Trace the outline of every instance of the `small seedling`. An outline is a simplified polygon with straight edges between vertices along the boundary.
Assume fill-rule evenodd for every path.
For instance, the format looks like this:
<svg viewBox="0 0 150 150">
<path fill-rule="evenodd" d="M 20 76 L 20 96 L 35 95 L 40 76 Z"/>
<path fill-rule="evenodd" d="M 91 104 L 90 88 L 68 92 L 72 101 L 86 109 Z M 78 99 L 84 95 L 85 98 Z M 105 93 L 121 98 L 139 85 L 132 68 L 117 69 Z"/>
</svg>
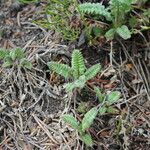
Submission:
<svg viewBox="0 0 150 150">
<path fill-rule="evenodd" d="M 73 129 L 77 130 L 81 139 L 87 146 L 91 146 L 93 145 L 93 141 L 91 136 L 90 134 L 86 132 L 90 127 L 93 123 L 93 122 L 99 112 L 100 114 L 101 115 L 107 113 L 113 113 L 114 110 L 112 106 L 111 105 L 118 101 L 120 97 L 120 92 L 116 91 L 114 91 L 108 94 L 102 94 L 98 87 L 94 87 L 94 89 L 99 100 L 100 103 L 101 104 L 96 107 L 94 107 L 87 112 L 84 116 L 81 122 L 79 123 L 76 119 L 76 118 L 71 115 L 68 114 L 63 116 L 63 120 L 70 125 Z"/>
<path fill-rule="evenodd" d="M 2 59 L 3 65 L 2 63 L 2 67 L 11 67 L 16 64 L 17 65 L 24 68 L 30 69 L 32 68 L 32 64 L 26 59 L 24 53 L 21 48 L 15 48 L 17 49 L 8 50 L 0 49 L 0 59 Z"/>
<path fill-rule="evenodd" d="M 93 65 L 93 66 L 87 69 L 85 66 L 84 61 L 84 59 L 80 51 L 78 50 L 74 50 L 72 54 L 71 67 L 65 64 L 61 64 L 57 62 L 48 62 L 47 64 L 49 68 L 49 69 L 62 76 L 66 78 L 69 78 L 73 80 L 73 82 L 69 83 L 68 82 L 65 86 L 67 92 L 70 92 L 77 88 L 81 89 L 85 86 L 86 82 L 87 81 L 94 77 L 100 70 L 100 64 Z"/>
<path fill-rule="evenodd" d="M 118 91 L 113 91 L 108 94 L 102 94 L 102 93 L 99 88 L 95 87 L 94 88 L 95 91 L 99 101 L 102 105 L 99 109 L 99 111 L 101 115 L 107 113 L 114 113 L 115 110 L 112 106 L 114 103 L 118 101 L 121 95 L 122 94 Z"/>
<path fill-rule="evenodd" d="M 81 139 L 87 146 L 91 146 L 93 145 L 93 141 L 91 135 L 85 131 L 88 130 L 93 123 L 93 122 L 96 117 L 98 113 L 98 109 L 95 107 L 91 109 L 84 115 L 84 116 L 81 122 L 79 123 L 76 119 L 76 118 L 71 115 L 67 115 L 69 114 L 63 116 L 63 120 L 70 125 L 73 129 L 77 130 Z"/>
</svg>

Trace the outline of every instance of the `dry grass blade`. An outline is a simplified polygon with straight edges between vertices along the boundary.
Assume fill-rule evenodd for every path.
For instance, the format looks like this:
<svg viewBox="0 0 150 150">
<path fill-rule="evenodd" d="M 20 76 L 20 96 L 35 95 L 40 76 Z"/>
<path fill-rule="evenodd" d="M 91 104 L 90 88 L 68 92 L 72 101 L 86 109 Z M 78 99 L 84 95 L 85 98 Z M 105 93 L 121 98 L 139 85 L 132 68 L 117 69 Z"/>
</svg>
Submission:
<svg viewBox="0 0 150 150">
<path fill-rule="evenodd" d="M 53 142 L 55 143 L 53 144 L 58 144 L 58 142 L 53 138 L 46 125 L 47 124 L 43 124 L 45 123 L 41 121 L 37 116 L 33 114 L 34 115 L 32 115 L 35 120 L 42 129 L 48 136 L 52 141 Z"/>
</svg>

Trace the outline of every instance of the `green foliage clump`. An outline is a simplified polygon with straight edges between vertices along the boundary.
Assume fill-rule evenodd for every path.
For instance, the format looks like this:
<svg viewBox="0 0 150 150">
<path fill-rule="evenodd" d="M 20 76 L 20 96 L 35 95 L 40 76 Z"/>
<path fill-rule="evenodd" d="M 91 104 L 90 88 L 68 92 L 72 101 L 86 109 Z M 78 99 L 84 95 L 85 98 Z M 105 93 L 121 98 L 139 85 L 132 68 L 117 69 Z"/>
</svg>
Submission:
<svg viewBox="0 0 150 150">
<path fill-rule="evenodd" d="M 85 14 L 99 15 L 101 21 L 101 17 L 104 17 L 106 20 L 107 21 L 111 23 L 111 24 L 105 33 L 105 35 L 107 39 L 111 39 L 114 38 L 115 34 L 117 34 L 123 38 L 125 40 L 130 38 L 131 37 L 131 33 L 127 26 L 126 25 L 126 21 L 125 21 L 128 14 L 132 9 L 132 0 L 110 0 L 109 5 L 106 9 L 102 4 L 98 3 L 84 3 L 79 5 L 79 8 L 82 13 Z M 99 18 L 98 19 L 99 21 Z"/>
<path fill-rule="evenodd" d="M 0 49 L 0 58 L 2 61 L 3 62 L 2 67 L 12 67 L 14 65 L 20 65 L 18 66 L 23 67 L 29 69 L 33 68 L 32 67 L 32 64 L 26 59 L 24 53 L 21 48 L 18 48 L 10 50 Z"/>
<path fill-rule="evenodd" d="M 105 37 L 109 40 L 115 39 L 113 37 L 119 36 L 126 40 L 131 38 L 131 35 L 137 31 L 149 30 L 149 10 L 141 8 L 140 7 L 137 13 L 135 6 L 139 5 L 143 6 L 148 0 L 109 0 L 107 7 L 101 3 L 93 3 L 87 2 L 78 4 L 76 0 L 48 0 L 46 6 L 44 10 L 44 14 L 46 14 L 46 19 L 39 20 L 35 22 L 45 28 L 53 30 L 60 34 L 60 36 L 63 40 L 70 41 L 74 41 L 78 39 L 83 29 L 83 31 L 86 39 L 92 44 L 96 43 L 96 40 L 100 37 Z M 38 0 L 19 0 L 25 3 L 37 1 Z M 139 10 L 144 12 L 143 14 L 139 13 Z M 87 22 L 91 19 L 91 23 Z M 140 18 L 139 20 L 139 16 L 143 16 Z M 86 19 L 88 16 L 90 19 Z"/>
<path fill-rule="evenodd" d="M 96 117 L 98 113 L 98 109 L 95 107 L 91 109 L 84 115 L 84 116 L 80 124 L 73 116 L 68 114 L 63 116 L 63 120 L 70 125 L 73 129 L 77 130 L 81 139 L 87 146 L 91 146 L 93 145 L 93 141 L 91 135 L 85 131 L 90 128 L 90 127 L 93 123 L 93 122 Z"/>
<path fill-rule="evenodd" d="M 48 3 L 44 11 L 47 17 L 47 19 L 39 21 L 36 21 L 36 23 L 46 28 L 54 30 L 58 33 L 60 34 L 60 35 L 64 40 L 73 41 L 77 39 L 79 35 L 79 29 L 72 27 L 73 18 L 75 17 L 74 14 L 75 8 L 76 10 L 76 5 L 77 5 L 75 1 L 73 0 L 48 0 Z"/>
<path fill-rule="evenodd" d="M 95 87 L 94 88 L 95 91 L 99 101 L 102 105 L 99 109 L 99 111 L 101 115 L 105 113 L 114 113 L 115 111 L 115 109 L 110 105 L 112 105 L 119 100 L 119 99 L 121 95 L 122 94 L 118 91 L 113 91 L 108 94 L 102 94 L 102 93 L 99 88 Z"/>
<path fill-rule="evenodd" d="M 48 62 L 47 64 L 49 68 L 49 69 L 62 76 L 66 78 L 70 78 L 74 81 L 70 83 L 67 83 L 65 86 L 67 92 L 71 92 L 75 89 L 79 88 L 80 89 L 84 87 L 86 83 L 86 81 L 94 77 L 100 70 L 100 64 L 93 65 L 93 66 L 87 69 L 84 62 L 84 59 L 81 52 L 80 51 L 75 49 L 72 54 L 71 67 L 65 64 L 63 64 L 56 62 Z M 115 91 L 105 95 L 101 93 L 99 89 L 95 87 L 95 91 L 97 96 L 99 99 L 100 104 L 96 107 L 91 108 L 90 110 L 86 112 L 82 120 L 79 123 L 78 120 L 73 116 L 68 114 L 64 115 L 63 116 L 63 120 L 67 123 L 74 129 L 79 133 L 80 138 L 86 145 L 87 146 L 91 146 L 93 145 L 93 141 L 91 136 L 89 132 L 87 132 L 89 128 L 90 128 L 94 121 L 94 120 L 98 114 L 98 113 L 103 114 L 107 112 L 112 112 L 113 110 L 111 105 L 115 103 L 120 97 L 120 92 Z M 81 113 L 82 109 L 84 108 L 84 111 L 86 108 L 82 106 L 82 107 L 78 108 L 79 111 L 79 108 Z"/>
<path fill-rule="evenodd" d="M 119 91 L 114 91 L 110 93 L 105 95 L 100 92 L 99 88 L 95 87 L 95 89 L 94 89 L 99 100 L 100 104 L 96 107 L 91 108 L 84 116 L 80 123 L 71 115 L 68 114 L 63 116 L 63 120 L 70 125 L 73 129 L 77 130 L 81 139 L 87 146 L 91 146 L 93 145 L 93 141 L 91 136 L 87 131 L 90 127 L 93 124 L 94 120 L 98 114 L 99 113 L 101 115 L 105 113 L 113 113 L 115 109 L 114 110 L 112 106 L 110 106 L 119 100 L 120 96 L 121 95 Z"/>
<path fill-rule="evenodd" d="M 72 54 L 72 56 L 71 67 L 65 64 L 61 64 L 57 62 L 48 62 L 48 65 L 49 69 L 66 78 L 70 78 L 74 80 L 72 81 L 74 82 L 68 83 L 65 85 L 66 91 L 70 92 L 71 91 L 76 88 L 83 88 L 85 85 L 86 81 L 87 81 L 95 76 L 100 70 L 100 64 L 93 65 L 93 66 L 87 69 L 85 66 L 84 61 L 84 59 L 80 51 L 78 50 L 74 50 Z"/>
</svg>

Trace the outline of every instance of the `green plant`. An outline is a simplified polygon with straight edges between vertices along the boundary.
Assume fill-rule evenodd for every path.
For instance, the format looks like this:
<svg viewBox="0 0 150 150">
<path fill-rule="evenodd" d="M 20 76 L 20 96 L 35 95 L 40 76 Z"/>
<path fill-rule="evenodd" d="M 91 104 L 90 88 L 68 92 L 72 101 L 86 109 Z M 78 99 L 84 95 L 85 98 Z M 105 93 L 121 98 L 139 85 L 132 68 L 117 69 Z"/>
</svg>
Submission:
<svg viewBox="0 0 150 150">
<path fill-rule="evenodd" d="M 109 9 L 105 8 L 105 6 L 99 3 L 84 3 L 79 5 L 79 9 L 82 13 L 92 15 L 97 15 L 97 17 L 105 17 L 109 22 L 112 18 L 111 17 L 111 15 L 108 10 Z"/>
<path fill-rule="evenodd" d="M 26 59 L 23 52 L 21 48 L 15 48 L 17 49 L 8 50 L 0 49 L 0 60 L 1 58 L 3 62 L 2 67 L 10 67 L 14 65 L 15 64 L 21 66 L 19 67 L 24 67 L 30 69 L 32 68 L 32 64 Z"/>
<path fill-rule="evenodd" d="M 78 88 L 83 88 L 88 80 L 94 77 L 100 70 L 100 64 L 93 65 L 93 66 L 87 69 L 84 63 L 84 59 L 80 51 L 78 50 L 74 50 L 72 54 L 71 67 L 65 64 L 61 64 L 57 62 L 48 62 L 47 64 L 49 68 L 49 69 L 66 78 L 70 78 L 73 79 L 73 82 L 69 83 L 68 82 L 65 86 L 67 92 L 73 91 L 73 89 Z"/>
<path fill-rule="evenodd" d="M 81 139 L 87 146 L 91 146 L 93 145 L 93 141 L 91 136 L 87 131 L 93 123 L 93 122 L 99 112 L 100 114 L 101 115 L 107 113 L 113 113 L 115 109 L 111 106 L 113 104 L 119 100 L 121 93 L 119 91 L 115 91 L 111 92 L 108 94 L 102 94 L 98 87 L 94 87 L 94 91 L 95 91 L 100 103 L 97 107 L 94 107 L 87 112 L 84 116 L 80 123 L 76 120 L 76 118 L 71 115 L 68 114 L 63 116 L 63 120 L 67 123 L 74 129 L 78 132 Z"/>
<path fill-rule="evenodd" d="M 72 0 L 48 0 L 48 3 L 45 9 L 44 10 L 44 14 L 46 14 L 47 18 L 44 20 L 36 21 L 36 23 L 44 27 L 55 31 L 60 34 L 60 35 L 64 40 L 73 41 L 77 39 L 79 35 L 80 31 L 80 29 L 72 26 L 72 22 L 76 20 L 76 18 L 74 14 L 75 9 L 77 4 L 76 5 L 76 1 Z"/>
<path fill-rule="evenodd" d="M 79 5 L 79 7 L 80 11 L 84 14 L 94 15 L 95 19 L 101 20 L 102 18 L 103 20 L 105 19 L 113 24 L 109 26 L 109 27 L 105 34 L 105 35 L 107 39 L 111 39 L 114 38 L 115 34 L 117 34 L 123 38 L 124 39 L 128 39 L 131 37 L 131 33 L 127 26 L 124 24 L 126 24 L 126 20 L 125 22 L 128 12 L 130 12 L 132 9 L 132 0 L 110 0 L 109 5 L 107 8 L 103 7 L 105 6 L 99 3 L 84 3 Z"/>
<path fill-rule="evenodd" d="M 63 120 L 70 125 L 73 129 L 77 130 L 77 132 L 78 132 L 81 139 L 87 146 L 91 146 L 93 145 L 93 141 L 91 136 L 88 132 L 87 134 L 87 131 L 93 123 L 94 120 L 98 113 L 98 109 L 95 107 L 91 109 L 84 115 L 84 116 L 81 122 L 79 123 L 73 116 L 68 114 L 63 116 Z"/>
<path fill-rule="evenodd" d="M 121 93 L 118 91 L 113 91 L 108 94 L 102 94 L 102 93 L 99 88 L 95 87 L 94 86 L 94 91 L 95 91 L 99 101 L 102 105 L 99 109 L 100 114 L 109 113 L 114 113 L 115 111 L 115 110 L 111 105 L 118 101 L 120 97 Z"/>
</svg>

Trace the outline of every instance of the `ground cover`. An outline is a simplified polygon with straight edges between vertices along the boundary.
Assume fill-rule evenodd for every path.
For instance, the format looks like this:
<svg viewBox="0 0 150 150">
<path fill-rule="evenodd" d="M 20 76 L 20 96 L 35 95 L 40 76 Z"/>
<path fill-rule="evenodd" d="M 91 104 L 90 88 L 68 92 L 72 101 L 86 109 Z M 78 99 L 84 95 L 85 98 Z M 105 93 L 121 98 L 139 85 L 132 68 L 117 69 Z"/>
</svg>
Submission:
<svg viewBox="0 0 150 150">
<path fill-rule="evenodd" d="M 78 5 L 86 1 L 75 1 L 71 0 L 62 2 L 53 0 L 48 2 L 44 0 L 38 1 L 30 1 L 24 0 L 20 1 L 0 0 L 0 47 L 1 51 L 0 56 L 0 150 L 49 150 L 53 149 L 66 150 L 78 150 L 87 149 L 108 150 L 150 150 L 150 40 L 150 27 L 149 2 L 144 0 L 133 4 L 131 9 L 128 3 L 128 9 L 125 14 L 118 10 L 123 19 L 119 23 L 115 20 L 116 12 L 108 10 L 109 11 L 102 14 L 96 11 L 96 15 L 88 10 L 91 6 L 83 10 Z M 111 7 L 108 1 L 88 1 L 96 3 L 101 2 L 106 8 Z M 49 66 L 48 64 L 63 64 L 59 69 Z M 66 82 L 69 86 L 69 92 L 66 92 Z M 17 46 L 21 48 L 21 52 L 16 50 Z M 112 92 L 120 93 L 118 97 Z M 73 57 L 73 51 L 77 56 Z M 74 49 L 78 49 L 75 53 Z M 90 69 L 94 66 L 94 70 Z M 89 74 L 91 71 L 93 75 Z M 68 119 L 71 115 L 70 121 Z M 79 55 L 78 50 L 81 52 Z M 63 71 L 67 68 L 67 71 Z"/>
</svg>

